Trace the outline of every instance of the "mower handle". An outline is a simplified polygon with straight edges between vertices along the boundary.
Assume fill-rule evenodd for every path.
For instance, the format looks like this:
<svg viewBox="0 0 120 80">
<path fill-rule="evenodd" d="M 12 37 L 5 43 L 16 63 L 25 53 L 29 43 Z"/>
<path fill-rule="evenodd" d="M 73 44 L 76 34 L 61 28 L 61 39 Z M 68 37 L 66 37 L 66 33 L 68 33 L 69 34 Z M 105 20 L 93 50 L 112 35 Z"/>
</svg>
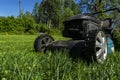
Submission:
<svg viewBox="0 0 120 80">
<path fill-rule="evenodd" d="M 119 12 L 120 12 L 120 8 L 111 8 L 113 9 L 104 10 L 106 11 L 101 11 L 93 13 L 91 14 L 93 15 L 106 12 L 116 10 Z"/>
</svg>

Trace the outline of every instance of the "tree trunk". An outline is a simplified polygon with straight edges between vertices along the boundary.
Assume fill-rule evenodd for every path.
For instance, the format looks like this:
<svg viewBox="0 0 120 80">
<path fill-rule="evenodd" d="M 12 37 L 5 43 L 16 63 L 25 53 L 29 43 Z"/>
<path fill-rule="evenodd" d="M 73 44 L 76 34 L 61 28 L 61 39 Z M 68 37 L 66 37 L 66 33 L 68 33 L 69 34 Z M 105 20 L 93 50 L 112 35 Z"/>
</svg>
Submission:
<svg viewBox="0 0 120 80">
<path fill-rule="evenodd" d="M 48 19 L 47 23 L 47 27 L 50 28 L 51 26 L 51 19 Z"/>
</svg>

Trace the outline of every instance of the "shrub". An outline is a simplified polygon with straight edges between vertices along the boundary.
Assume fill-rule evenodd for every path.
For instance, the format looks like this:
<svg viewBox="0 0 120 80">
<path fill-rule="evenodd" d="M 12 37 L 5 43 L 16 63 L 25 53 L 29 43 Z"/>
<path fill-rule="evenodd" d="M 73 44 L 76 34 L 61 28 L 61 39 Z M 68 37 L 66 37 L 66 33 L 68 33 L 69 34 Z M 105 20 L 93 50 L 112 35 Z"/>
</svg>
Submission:
<svg viewBox="0 0 120 80">
<path fill-rule="evenodd" d="M 117 28 L 114 32 L 113 37 L 113 39 L 115 46 L 116 49 L 120 50 L 120 29 Z"/>
<path fill-rule="evenodd" d="M 61 30 L 55 28 L 51 28 L 50 30 L 50 34 L 55 35 L 61 35 Z"/>
<path fill-rule="evenodd" d="M 49 28 L 45 25 L 47 24 L 36 24 L 36 32 L 48 33 L 49 32 Z"/>
</svg>

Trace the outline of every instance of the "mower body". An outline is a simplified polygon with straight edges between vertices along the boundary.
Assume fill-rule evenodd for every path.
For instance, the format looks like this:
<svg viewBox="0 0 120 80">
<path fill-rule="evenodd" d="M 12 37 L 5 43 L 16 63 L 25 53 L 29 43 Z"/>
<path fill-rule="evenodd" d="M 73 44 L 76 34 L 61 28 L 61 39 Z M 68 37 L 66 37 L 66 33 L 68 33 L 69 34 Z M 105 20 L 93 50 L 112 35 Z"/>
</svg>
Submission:
<svg viewBox="0 0 120 80">
<path fill-rule="evenodd" d="M 107 36 L 107 52 L 108 54 L 116 52 L 115 51 L 115 47 L 113 41 L 110 37 Z"/>
<path fill-rule="evenodd" d="M 72 17 L 63 22 L 64 26 L 64 28 L 62 32 L 63 37 L 67 37 L 72 39 L 68 40 L 66 40 L 54 41 L 53 37 L 50 36 L 45 34 L 41 35 L 35 40 L 34 47 L 36 51 L 43 51 L 50 50 L 52 51 L 65 49 L 69 50 L 70 55 L 73 57 L 81 57 L 86 60 L 89 61 L 93 61 L 93 60 L 98 62 L 102 62 L 107 59 L 106 58 L 107 54 L 113 53 L 114 51 L 114 43 L 112 39 L 113 33 L 116 27 L 117 28 L 119 26 L 120 20 L 115 18 L 110 18 L 102 20 L 97 19 L 94 15 L 95 14 L 99 13 L 98 11 L 97 13 L 87 14 L 79 14 Z M 119 10 L 115 8 L 115 9 L 106 10 L 105 12 L 113 10 Z"/>
</svg>

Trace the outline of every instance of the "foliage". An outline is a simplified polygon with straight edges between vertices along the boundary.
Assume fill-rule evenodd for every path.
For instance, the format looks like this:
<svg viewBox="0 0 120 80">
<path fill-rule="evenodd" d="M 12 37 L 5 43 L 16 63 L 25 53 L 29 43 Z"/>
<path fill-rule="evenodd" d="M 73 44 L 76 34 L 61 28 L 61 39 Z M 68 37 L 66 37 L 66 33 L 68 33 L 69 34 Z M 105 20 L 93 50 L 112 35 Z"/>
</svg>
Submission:
<svg viewBox="0 0 120 80">
<path fill-rule="evenodd" d="M 110 8 L 119 8 L 120 6 L 120 1 L 118 0 L 79 0 L 79 2 L 78 2 L 80 10 L 84 13 L 93 13 L 98 11 L 102 11 Z M 104 19 L 109 16 L 107 14 L 112 15 L 117 12 L 112 12 L 114 13 L 102 13 L 96 16 L 101 19 Z"/>
<path fill-rule="evenodd" d="M 16 19 L 12 16 L 10 17 L 6 17 L 8 18 L 3 17 L 5 18 L 0 18 L 0 31 L 3 32 L 11 32 L 22 31 L 23 29 L 22 25 L 20 23 L 20 19 Z M 17 28 L 16 29 L 16 27 L 17 27 Z"/>
<path fill-rule="evenodd" d="M 54 52 L 56 53 L 47 52 L 46 54 L 42 53 L 38 53 L 34 52 L 33 45 L 33 43 L 35 39 L 38 35 L 0 35 L 0 58 L 0 79 L 3 80 L 108 80 L 115 80 L 120 79 L 120 63 L 119 65 L 120 57 L 120 52 L 117 52 L 113 54 L 109 54 L 106 61 L 102 64 L 93 63 L 88 65 L 80 59 L 72 60 L 72 58 L 70 58 L 68 53 L 66 52 L 68 51 Z M 62 37 L 58 36 L 53 36 L 57 40 Z"/>
<path fill-rule="evenodd" d="M 41 32 L 50 33 L 54 33 L 54 28 L 59 30 L 60 33 L 63 27 L 63 23 L 61 23 L 69 17 L 72 16 L 81 12 L 83 13 L 88 12 L 94 12 L 96 6 L 96 11 L 101 11 L 111 7 L 119 7 L 120 1 L 118 0 L 113 0 L 115 1 L 109 0 L 42 0 L 42 2 L 41 3 L 37 2 L 35 3 L 34 8 L 32 13 L 28 12 L 28 10 L 25 14 L 23 11 L 21 11 L 19 16 L 17 17 L 12 16 L 4 17 L 0 17 L 0 32 L 7 33 L 12 33 L 17 34 L 24 33 L 28 33 L 32 34 Z M 107 14 L 103 14 L 97 15 L 98 18 L 103 19 L 105 18 L 114 16 L 113 14 L 117 12 L 112 12 L 114 13 L 109 13 L 109 15 Z"/>
<path fill-rule="evenodd" d="M 4 32 L 17 34 L 20 33 L 18 34 L 23 33 L 28 33 L 33 34 L 39 32 L 47 32 L 47 29 L 45 24 L 37 24 L 34 19 L 34 18 L 31 17 L 30 14 L 27 13 L 21 17 L 18 17 L 16 18 L 12 16 L 0 18 L 0 32 L 1 32 L 5 33 Z"/>
<path fill-rule="evenodd" d="M 115 48 L 120 50 L 120 29 L 118 27 L 114 32 L 113 36 L 114 44 L 115 44 Z"/>
<path fill-rule="evenodd" d="M 80 11 L 76 3 L 72 0 L 44 0 L 39 4 L 40 3 L 36 3 L 34 7 L 33 12 L 32 14 L 36 21 L 36 22 L 41 23 L 46 23 L 49 28 L 50 28 L 50 26 L 56 27 L 60 28 L 62 26 L 62 22 L 67 18 L 75 14 L 78 14 Z"/>
<path fill-rule="evenodd" d="M 51 28 L 50 31 L 50 35 L 57 35 L 62 36 L 62 34 L 61 30 L 60 30 L 56 28 Z"/>
<path fill-rule="evenodd" d="M 36 2 L 32 13 L 28 12 L 28 10 L 25 14 L 21 9 L 20 14 L 18 17 L 11 16 L 5 17 L 0 17 L 0 32 L 7 33 L 12 33 L 17 34 L 24 33 L 28 33 L 32 34 L 40 32 L 48 32 L 52 30 L 52 28 L 50 29 L 51 26 L 56 28 L 61 29 L 63 25 L 62 24 L 63 21 L 67 18 L 73 15 L 78 13 L 79 11 L 77 4 L 72 0 L 54 0 L 56 1 L 52 0 L 44 0 L 40 3 Z"/>
</svg>

